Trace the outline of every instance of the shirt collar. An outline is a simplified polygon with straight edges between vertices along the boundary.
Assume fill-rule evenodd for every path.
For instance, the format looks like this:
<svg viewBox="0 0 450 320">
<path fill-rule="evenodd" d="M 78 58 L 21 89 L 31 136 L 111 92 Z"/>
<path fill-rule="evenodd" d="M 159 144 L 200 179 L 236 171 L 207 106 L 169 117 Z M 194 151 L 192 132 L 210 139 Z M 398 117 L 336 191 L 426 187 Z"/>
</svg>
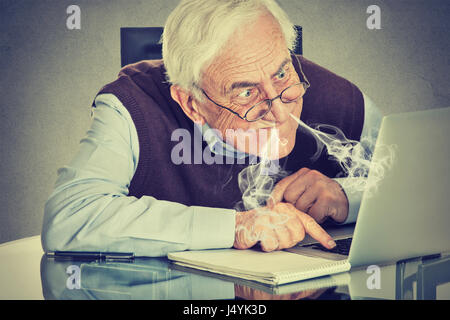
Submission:
<svg viewBox="0 0 450 320">
<path fill-rule="evenodd" d="M 207 143 L 210 150 L 214 153 L 218 155 L 222 155 L 228 157 L 233 157 L 238 159 L 242 159 L 248 157 L 247 153 L 240 151 L 236 149 L 232 146 L 224 142 L 217 133 L 216 130 L 212 129 L 206 122 L 202 125 L 195 123 L 198 129 L 202 132 L 203 138 Z"/>
</svg>

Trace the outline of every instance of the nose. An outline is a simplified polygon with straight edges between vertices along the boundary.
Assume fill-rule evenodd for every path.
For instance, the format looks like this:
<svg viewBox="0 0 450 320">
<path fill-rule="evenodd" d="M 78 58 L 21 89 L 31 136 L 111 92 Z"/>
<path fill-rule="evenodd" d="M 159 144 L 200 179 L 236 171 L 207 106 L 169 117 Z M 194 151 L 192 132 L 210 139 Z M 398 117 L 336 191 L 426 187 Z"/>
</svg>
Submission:
<svg viewBox="0 0 450 320">
<path fill-rule="evenodd" d="M 272 104 L 270 112 L 266 114 L 264 118 L 263 119 L 268 121 L 282 123 L 289 119 L 290 108 L 288 104 L 284 104 L 281 100 L 279 94 L 272 86 L 265 91 L 268 93 L 267 96 L 268 99 L 275 99 L 270 103 Z"/>
</svg>

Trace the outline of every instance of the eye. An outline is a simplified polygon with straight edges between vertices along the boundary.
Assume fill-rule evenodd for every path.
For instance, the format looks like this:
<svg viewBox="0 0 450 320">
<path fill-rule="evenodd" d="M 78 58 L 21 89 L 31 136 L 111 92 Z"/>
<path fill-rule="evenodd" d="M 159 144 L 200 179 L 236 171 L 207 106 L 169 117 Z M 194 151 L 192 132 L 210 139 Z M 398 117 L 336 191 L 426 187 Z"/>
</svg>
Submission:
<svg viewBox="0 0 450 320">
<path fill-rule="evenodd" d="M 287 74 L 287 71 L 284 69 L 280 71 L 277 75 L 277 79 L 281 80 L 285 78 Z"/>
<path fill-rule="evenodd" d="M 248 89 L 245 90 L 238 95 L 238 96 L 243 98 L 247 98 L 251 97 L 252 93 L 252 90 Z"/>
</svg>

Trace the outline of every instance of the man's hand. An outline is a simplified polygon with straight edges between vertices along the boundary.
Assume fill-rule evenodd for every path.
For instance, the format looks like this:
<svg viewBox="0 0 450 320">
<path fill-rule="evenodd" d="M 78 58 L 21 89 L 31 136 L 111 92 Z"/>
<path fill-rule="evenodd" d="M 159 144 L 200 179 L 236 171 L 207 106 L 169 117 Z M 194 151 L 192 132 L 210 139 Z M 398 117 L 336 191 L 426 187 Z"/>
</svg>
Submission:
<svg viewBox="0 0 450 320">
<path fill-rule="evenodd" d="M 302 240 L 306 233 L 321 243 L 325 247 L 330 249 L 334 247 L 335 243 L 329 234 L 311 217 L 307 214 L 298 210 L 291 203 L 277 203 L 270 207 L 257 208 L 249 211 L 236 213 L 236 222 L 234 247 L 238 249 L 246 249 L 252 247 L 259 242 L 263 251 L 270 252 L 268 251 L 279 250 L 292 247 Z"/>
<path fill-rule="evenodd" d="M 284 200 L 285 201 L 292 204 L 300 211 L 307 213 L 319 223 L 323 222 L 329 217 L 340 224 L 346 220 L 348 213 L 348 200 L 344 192 L 338 183 L 319 172 L 315 170 L 311 170 L 307 168 L 303 168 L 295 173 L 281 180 L 275 187 L 272 193 L 271 198 L 268 202 L 269 207 Z"/>
<path fill-rule="evenodd" d="M 247 300 L 298 300 L 307 298 L 312 299 L 316 299 L 322 295 L 328 288 L 317 289 L 313 290 L 308 290 L 286 294 L 279 294 L 281 295 L 267 293 L 267 292 L 249 287 L 248 286 L 235 284 L 235 296 Z"/>
</svg>

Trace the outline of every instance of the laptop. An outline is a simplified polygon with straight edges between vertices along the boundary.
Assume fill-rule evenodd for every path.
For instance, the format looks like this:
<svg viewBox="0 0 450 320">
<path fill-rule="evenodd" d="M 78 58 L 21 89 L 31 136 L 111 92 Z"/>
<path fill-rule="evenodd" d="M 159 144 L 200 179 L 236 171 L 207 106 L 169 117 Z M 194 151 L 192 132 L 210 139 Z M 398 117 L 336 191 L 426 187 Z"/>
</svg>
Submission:
<svg viewBox="0 0 450 320">
<path fill-rule="evenodd" d="M 450 252 L 450 141 L 450 108 L 390 115 L 383 118 L 368 177 L 367 185 L 372 185 L 376 182 L 378 187 L 363 194 L 357 221 L 355 225 L 347 225 L 327 230 L 338 244 L 334 249 L 328 250 L 307 238 L 293 248 L 266 253 L 255 250 L 220 249 L 176 252 L 168 254 L 168 258 L 177 265 L 273 285 L 285 284 L 330 275 L 340 274 L 349 270 L 369 265 L 387 265 L 397 261 L 423 256 L 428 256 Z M 388 149 L 384 146 L 393 146 L 395 155 L 389 167 L 385 167 L 383 178 L 373 174 L 373 164 L 385 158 Z"/>
<path fill-rule="evenodd" d="M 332 260 L 348 260 L 352 268 L 374 264 L 381 265 L 405 259 L 450 252 L 450 108 L 445 108 L 390 115 L 383 118 L 373 156 L 372 163 L 383 158 L 386 149 L 380 146 L 395 146 L 395 156 L 392 164 L 384 173 L 384 178 L 379 181 L 377 190 L 363 195 L 356 224 L 328 229 L 329 234 L 335 239 L 337 246 L 331 250 L 326 249 L 311 238 L 307 238 L 298 245 L 285 251 L 304 255 L 321 257 Z M 374 179 L 369 172 L 368 185 Z"/>
</svg>

